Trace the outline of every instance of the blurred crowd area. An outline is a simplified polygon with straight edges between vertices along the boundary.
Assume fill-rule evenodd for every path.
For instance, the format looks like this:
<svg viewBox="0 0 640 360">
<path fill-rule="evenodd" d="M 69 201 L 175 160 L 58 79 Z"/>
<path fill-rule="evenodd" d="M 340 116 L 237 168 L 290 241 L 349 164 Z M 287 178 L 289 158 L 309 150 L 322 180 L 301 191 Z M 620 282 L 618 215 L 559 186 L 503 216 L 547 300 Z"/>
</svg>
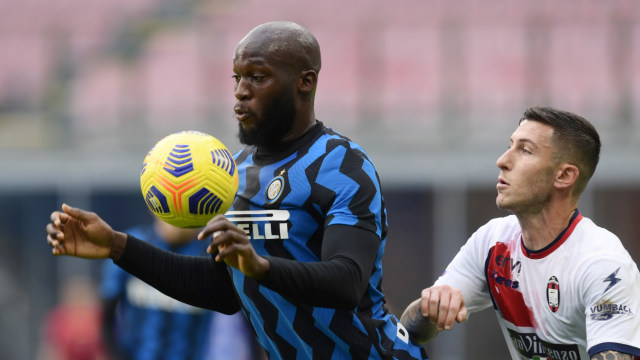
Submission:
<svg viewBox="0 0 640 360">
<path fill-rule="evenodd" d="M 310 29 L 318 39 L 324 56 L 316 101 L 316 117 L 362 144 L 378 167 L 389 212 L 390 231 L 385 260 L 385 288 L 391 309 L 397 314 L 433 280 L 473 230 L 492 217 L 506 215 L 495 208 L 496 158 L 501 154 L 524 109 L 533 105 L 550 105 L 581 114 L 594 123 L 602 136 L 603 150 L 600 166 L 579 207 L 585 215 L 619 235 L 636 260 L 640 262 L 640 224 L 637 220 L 640 204 L 640 2 L 633 0 L 591 1 L 373 0 L 336 1 L 278 0 L 181 0 L 91 0 L 17 1 L 0 0 L 0 159 L 4 163 L 0 183 L 0 359 L 34 359 L 46 315 L 60 299 L 61 284 L 67 275 L 80 272 L 98 281 L 97 263 L 74 259 L 52 259 L 45 243 L 44 226 L 51 211 L 65 202 L 97 211 L 117 229 L 150 220 L 139 190 L 139 169 L 147 150 L 161 137 L 179 130 L 197 130 L 213 134 L 234 151 L 239 149 L 233 112 L 232 53 L 238 41 L 254 26 L 272 20 L 293 20 Z M 507 358 L 493 313 L 486 312 L 427 348 L 436 359 L 486 359 Z"/>
</svg>

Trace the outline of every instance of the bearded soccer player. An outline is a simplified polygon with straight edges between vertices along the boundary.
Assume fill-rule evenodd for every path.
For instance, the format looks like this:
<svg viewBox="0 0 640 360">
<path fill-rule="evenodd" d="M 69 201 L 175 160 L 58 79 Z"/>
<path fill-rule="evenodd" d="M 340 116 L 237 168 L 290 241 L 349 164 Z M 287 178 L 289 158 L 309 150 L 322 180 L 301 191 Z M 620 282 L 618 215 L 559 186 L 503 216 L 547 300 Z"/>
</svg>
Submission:
<svg viewBox="0 0 640 360">
<path fill-rule="evenodd" d="M 233 77 L 235 81 L 235 115 L 239 123 L 239 139 L 248 146 L 235 155 L 240 179 L 239 189 L 231 211 L 212 219 L 198 236 L 201 240 L 212 239 L 208 250 L 213 257 L 186 257 L 163 252 L 122 232 L 114 231 L 94 213 L 63 205 L 62 211 L 53 212 L 47 228 L 47 240 L 55 255 L 71 255 L 87 258 L 111 258 L 117 265 L 167 294 L 186 303 L 226 313 L 243 312 L 253 326 L 259 342 L 272 359 L 427 359 L 424 349 L 410 341 L 405 330 L 395 317 L 387 311 L 381 283 L 382 263 L 387 231 L 386 211 L 375 166 L 361 147 L 315 119 L 314 99 L 321 63 L 319 46 L 314 36 L 298 24 L 287 22 L 273 22 L 257 26 L 238 43 L 233 60 Z"/>
</svg>

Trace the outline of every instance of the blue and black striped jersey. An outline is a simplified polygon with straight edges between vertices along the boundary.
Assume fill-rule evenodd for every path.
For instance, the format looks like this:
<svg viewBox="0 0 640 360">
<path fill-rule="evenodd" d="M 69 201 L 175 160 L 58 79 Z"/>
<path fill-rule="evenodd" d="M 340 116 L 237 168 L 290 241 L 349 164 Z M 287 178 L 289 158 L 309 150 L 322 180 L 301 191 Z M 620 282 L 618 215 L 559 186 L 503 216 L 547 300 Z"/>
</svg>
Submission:
<svg viewBox="0 0 640 360">
<path fill-rule="evenodd" d="M 165 295 L 118 267 L 109 260 L 104 262 L 101 295 L 106 300 L 119 299 L 119 305 L 117 309 L 115 334 L 119 349 L 128 359 L 203 359 L 209 337 L 211 318 L 214 313 L 208 310 L 187 305 Z M 208 244 L 194 240 L 183 245 L 170 247 L 168 243 L 159 238 L 152 225 L 133 227 L 128 233 L 159 248 L 181 254 L 197 256 L 206 255 L 206 248 Z"/>
<path fill-rule="evenodd" d="M 240 298 L 243 311 L 256 330 L 259 341 L 272 359 L 379 359 L 428 359 L 422 346 L 411 343 L 405 330 L 394 315 L 387 312 L 382 287 L 382 262 L 387 232 L 386 210 L 376 170 L 364 150 L 349 139 L 318 122 L 303 137 L 272 152 L 250 146 L 235 154 L 240 178 L 240 184 L 234 204 L 226 216 L 246 232 L 259 255 L 290 259 L 302 262 L 316 262 L 321 260 L 321 250 L 325 228 L 334 225 L 354 226 L 374 233 L 381 239 L 366 292 L 355 309 L 349 310 L 314 307 L 297 303 L 268 288 L 234 268 L 230 268 L 234 284 Z"/>
</svg>

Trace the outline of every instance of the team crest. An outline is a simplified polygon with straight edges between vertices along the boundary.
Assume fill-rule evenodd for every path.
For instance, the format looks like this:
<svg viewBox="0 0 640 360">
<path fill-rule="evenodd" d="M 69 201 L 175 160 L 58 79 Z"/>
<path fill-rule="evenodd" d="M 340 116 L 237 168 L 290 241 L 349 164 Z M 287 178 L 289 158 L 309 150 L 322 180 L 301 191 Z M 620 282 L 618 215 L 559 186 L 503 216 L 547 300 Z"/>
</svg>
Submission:
<svg viewBox="0 0 640 360">
<path fill-rule="evenodd" d="M 281 175 L 272 179 L 267 188 L 265 194 L 267 204 L 272 204 L 278 199 L 281 194 L 284 187 L 284 179 Z"/>
<path fill-rule="evenodd" d="M 558 280 L 556 276 L 552 276 L 549 280 L 547 286 L 547 297 L 548 305 L 550 309 L 553 313 L 557 312 L 560 304 L 560 288 Z"/>
</svg>

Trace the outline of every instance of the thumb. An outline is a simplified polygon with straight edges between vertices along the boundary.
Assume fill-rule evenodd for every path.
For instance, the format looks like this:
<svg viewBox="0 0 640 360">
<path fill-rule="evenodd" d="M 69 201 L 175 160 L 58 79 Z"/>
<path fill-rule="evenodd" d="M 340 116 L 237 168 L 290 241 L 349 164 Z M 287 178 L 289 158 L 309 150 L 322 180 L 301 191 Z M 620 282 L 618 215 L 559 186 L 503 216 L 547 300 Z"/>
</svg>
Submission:
<svg viewBox="0 0 640 360">
<path fill-rule="evenodd" d="M 62 206 L 62 210 L 67 214 L 72 217 L 77 219 L 83 223 L 86 223 L 88 219 L 88 212 L 78 208 L 72 207 L 65 203 L 63 203 Z"/>
</svg>

